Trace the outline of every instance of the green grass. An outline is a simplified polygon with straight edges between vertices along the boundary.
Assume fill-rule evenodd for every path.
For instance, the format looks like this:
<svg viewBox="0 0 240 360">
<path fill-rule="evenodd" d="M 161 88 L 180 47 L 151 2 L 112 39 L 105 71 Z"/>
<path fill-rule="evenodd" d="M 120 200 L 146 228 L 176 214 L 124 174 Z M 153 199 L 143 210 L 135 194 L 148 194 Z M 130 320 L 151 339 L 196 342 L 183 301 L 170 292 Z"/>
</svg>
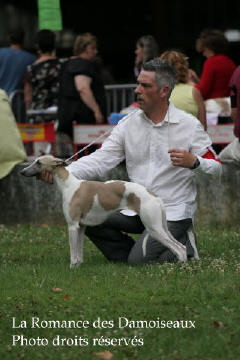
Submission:
<svg viewBox="0 0 240 360">
<path fill-rule="evenodd" d="M 240 314 L 239 310 L 240 292 L 240 228 L 230 228 L 219 227 L 205 229 L 201 227 L 197 229 L 201 261 L 182 264 L 149 265 L 132 267 L 124 264 L 110 264 L 88 240 L 85 245 L 85 263 L 76 269 L 70 270 L 67 231 L 65 226 L 46 226 L 21 225 L 13 227 L 0 226 L 1 261 L 0 332 L 1 341 L 0 358 L 5 360 L 36 359 L 101 359 L 96 353 L 110 351 L 113 360 L 123 359 L 166 360 L 198 360 L 239 359 L 240 349 Z M 185 320 L 195 322 L 195 328 L 119 328 L 119 317 L 125 317 L 130 321 L 134 320 L 157 321 L 155 320 L 176 321 Z M 37 316 L 45 327 L 46 320 L 77 321 L 85 320 L 89 322 L 89 328 L 31 328 L 31 320 Z M 19 341 L 16 346 L 12 346 L 13 335 L 22 335 L 29 345 L 21 346 Z M 68 345 L 54 347 L 51 342 L 58 334 L 61 339 L 68 339 Z M 30 346 L 39 338 L 48 340 L 48 346 Z M 21 321 L 26 321 L 27 328 L 12 328 L 14 316 L 18 327 Z M 106 340 L 106 345 L 93 344 L 93 338 Z M 93 322 L 99 319 L 103 323 L 101 328 L 93 326 Z M 109 339 L 116 342 L 120 341 L 121 345 L 108 345 Z M 133 341 L 133 345 L 124 345 L 122 340 Z M 83 339 L 89 343 L 84 347 Z"/>
</svg>

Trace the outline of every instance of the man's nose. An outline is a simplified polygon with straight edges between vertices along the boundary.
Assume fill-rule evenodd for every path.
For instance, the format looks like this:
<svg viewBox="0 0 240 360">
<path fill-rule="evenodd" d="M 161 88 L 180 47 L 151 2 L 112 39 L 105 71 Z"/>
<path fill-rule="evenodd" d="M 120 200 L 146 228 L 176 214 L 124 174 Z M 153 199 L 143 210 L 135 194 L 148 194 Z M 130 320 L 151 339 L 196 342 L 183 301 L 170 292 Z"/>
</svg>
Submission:
<svg viewBox="0 0 240 360">
<path fill-rule="evenodd" d="M 140 89 L 140 85 L 137 85 L 136 89 L 134 91 L 136 94 L 141 92 L 138 90 Z"/>
</svg>

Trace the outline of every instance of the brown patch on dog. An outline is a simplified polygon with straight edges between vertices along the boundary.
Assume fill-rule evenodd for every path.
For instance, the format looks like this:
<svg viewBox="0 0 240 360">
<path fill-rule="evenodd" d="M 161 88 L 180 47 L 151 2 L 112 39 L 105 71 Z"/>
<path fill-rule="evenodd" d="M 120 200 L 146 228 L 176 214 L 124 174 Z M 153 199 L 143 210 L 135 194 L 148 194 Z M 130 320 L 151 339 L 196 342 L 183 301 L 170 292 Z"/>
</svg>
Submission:
<svg viewBox="0 0 240 360">
<path fill-rule="evenodd" d="M 74 194 L 71 200 L 70 205 L 69 213 L 71 218 L 74 220 L 78 221 L 88 213 L 92 206 L 93 202 L 93 198 L 95 194 L 90 191 L 88 184 L 88 182 L 83 182 L 78 189 Z"/>
<path fill-rule="evenodd" d="M 127 202 L 129 209 L 133 210 L 139 214 L 140 210 L 140 206 L 141 202 L 140 198 L 135 195 L 134 193 L 130 193 L 127 198 Z"/>
<path fill-rule="evenodd" d="M 100 204 L 106 211 L 111 210 L 117 209 L 121 202 L 125 188 L 124 184 L 121 182 L 103 183 L 95 181 L 86 181 L 81 184 L 78 190 L 74 194 L 70 204 L 70 216 L 73 220 L 78 221 L 82 218 L 86 216 L 93 206 L 94 196 L 98 194 L 98 199 Z"/>
<path fill-rule="evenodd" d="M 69 176 L 69 172 L 63 167 L 57 167 L 55 170 L 55 171 L 59 177 L 60 178 L 63 180 L 66 180 Z"/>
<path fill-rule="evenodd" d="M 125 191 L 125 187 L 123 183 L 121 182 L 114 182 L 105 184 L 103 183 L 99 183 L 103 186 L 98 187 L 99 182 L 98 184 L 96 181 L 98 190 L 97 192 L 101 206 L 106 210 L 113 210 L 118 208 L 119 207 Z"/>
</svg>

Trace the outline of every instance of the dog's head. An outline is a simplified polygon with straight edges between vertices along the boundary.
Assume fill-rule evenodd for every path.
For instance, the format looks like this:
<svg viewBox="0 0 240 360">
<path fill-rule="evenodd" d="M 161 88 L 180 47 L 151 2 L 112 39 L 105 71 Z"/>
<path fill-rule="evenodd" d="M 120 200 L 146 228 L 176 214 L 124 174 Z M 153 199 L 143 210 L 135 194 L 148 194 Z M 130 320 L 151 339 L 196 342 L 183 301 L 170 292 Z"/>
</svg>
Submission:
<svg viewBox="0 0 240 360">
<path fill-rule="evenodd" d="M 55 157 L 51 155 L 44 155 L 39 157 L 33 162 L 22 170 L 19 172 L 23 175 L 28 177 L 33 176 L 35 176 L 39 174 L 43 171 L 47 171 L 51 173 L 56 169 L 56 167 L 62 166 L 66 166 L 68 164 L 63 160 Z"/>
</svg>

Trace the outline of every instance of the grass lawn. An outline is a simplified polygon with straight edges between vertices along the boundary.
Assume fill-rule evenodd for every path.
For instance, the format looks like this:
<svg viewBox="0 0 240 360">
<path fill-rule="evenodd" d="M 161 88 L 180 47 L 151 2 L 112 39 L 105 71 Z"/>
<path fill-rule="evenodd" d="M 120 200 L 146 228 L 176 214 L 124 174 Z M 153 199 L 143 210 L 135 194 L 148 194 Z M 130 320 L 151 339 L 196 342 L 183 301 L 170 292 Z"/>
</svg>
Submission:
<svg viewBox="0 0 240 360">
<path fill-rule="evenodd" d="M 26 225 L 7 227 L 1 225 L 0 229 L 1 261 L 0 334 L 1 341 L 0 358 L 5 360 L 38 359 L 105 359 L 122 360 L 126 359 L 163 360 L 198 360 L 239 359 L 240 349 L 240 227 L 236 228 L 212 227 L 205 230 L 202 226 L 197 229 L 201 261 L 182 264 L 174 264 L 135 266 L 109 263 L 88 240 L 85 245 L 85 263 L 78 268 L 70 270 L 67 231 L 66 226 Z"/>
</svg>

